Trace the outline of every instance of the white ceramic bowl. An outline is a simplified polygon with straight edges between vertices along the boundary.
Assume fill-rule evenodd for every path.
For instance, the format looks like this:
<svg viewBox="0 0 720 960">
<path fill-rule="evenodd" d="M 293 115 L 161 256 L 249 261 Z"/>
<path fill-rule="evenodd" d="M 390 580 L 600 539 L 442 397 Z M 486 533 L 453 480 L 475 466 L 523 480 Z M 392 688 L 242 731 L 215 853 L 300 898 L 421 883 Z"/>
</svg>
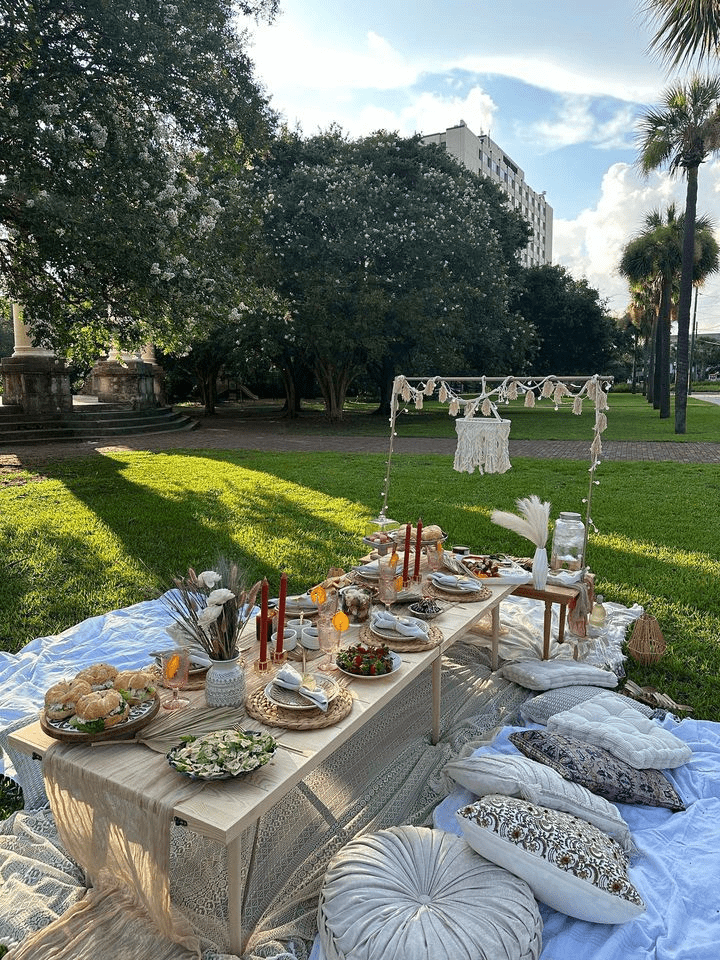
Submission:
<svg viewBox="0 0 720 960">
<path fill-rule="evenodd" d="M 300 640 L 301 644 L 307 649 L 318 650 L 320 647 L 318 632 L 318 627 L 309 626 L 303 628 Z"/>
</svg>

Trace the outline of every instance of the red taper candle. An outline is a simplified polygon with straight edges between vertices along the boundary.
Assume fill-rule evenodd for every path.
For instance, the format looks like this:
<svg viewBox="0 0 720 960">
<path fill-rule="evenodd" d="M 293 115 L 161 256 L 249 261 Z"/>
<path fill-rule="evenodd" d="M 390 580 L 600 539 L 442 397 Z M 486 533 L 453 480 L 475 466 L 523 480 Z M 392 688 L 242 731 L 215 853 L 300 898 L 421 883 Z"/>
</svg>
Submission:
<svg viewBox="0 0 720 960">
<path fill-rule="evenodd" d="M 408 581 L 410 548 L 411 544 L 411 525 L 409 522 L 406 526 L 404 549 L 403 576 L 403 584 L 407 585 Z"/>
<path fill-rule="evenodd" d="M 417 525 L 417 533 L 415 550 L 415 554 L 413 575 L 413 579 L 417 579 L 419 575 L 420 562 L 422 546 L 422 522 L 419 518 Z"/>
<path fill-rule="evenodd" d="M 267 645 L 268 611 L 268 582 L 265 577 L 262 582 L 261 593 L 260 638 L 260 662 L 263 663 L 267 662 Z"/>
</svg>

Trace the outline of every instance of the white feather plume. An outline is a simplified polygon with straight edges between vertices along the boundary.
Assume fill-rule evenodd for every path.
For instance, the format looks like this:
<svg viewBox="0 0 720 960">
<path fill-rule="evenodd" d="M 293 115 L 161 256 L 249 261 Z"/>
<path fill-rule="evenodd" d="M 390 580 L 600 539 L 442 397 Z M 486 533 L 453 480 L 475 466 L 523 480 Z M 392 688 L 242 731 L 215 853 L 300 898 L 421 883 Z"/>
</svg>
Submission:
<svg viewBox="0 0 720 960">
<path fill-rule="evenodd" d="M 536 547 L 544 547 L 547 541 L 550 506 L 550 502 L 543 502 L 535 495 L 525 498 L 519 498 L 516 503 L 521 516 L 508 512 L 496 510 L 491 513 L 491 521 L 516 533 L 532 542 Z"/>
</svg>

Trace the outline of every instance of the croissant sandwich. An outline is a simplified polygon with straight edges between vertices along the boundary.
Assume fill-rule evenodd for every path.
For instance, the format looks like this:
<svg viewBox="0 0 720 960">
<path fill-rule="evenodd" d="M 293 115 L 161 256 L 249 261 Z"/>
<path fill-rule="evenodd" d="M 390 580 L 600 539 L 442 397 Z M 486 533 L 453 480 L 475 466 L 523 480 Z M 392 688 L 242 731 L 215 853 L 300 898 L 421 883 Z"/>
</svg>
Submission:
<svg viewBox="0 0 720 960">
<path fill-rule="evenodd" d="M 77 674 L 76 679 L 88 681 L 93 691 L 108 689 L 112 688 L 116 676 L 118 672 L 117 668 L 109 664 L 103 663 L 97 663 L 85 668 Z"/>
<path fill-rule="evenodd" d="M 50 687 L 46 693 L 44 702 L 46 715 L 48 719 L 57 721 L 65 719 L 71 716 L 75 713 L 77 701 L 83 696 L 92 692 L 90 684 L 83 680 L 76 678 L 70 681 L 63 680 Z"/>
<path fill-rule="evenodd" d="M 119 691 L 130 704 L 143 703 L 153 698 L 155 694 L 155 687 L 151 678 L 147 673 L 141 670 L 127 670 L 118 673 L 114 681 L 114 689 Z"/>
<path fill-rule="evenodd" d="M 115 725 L 125 719 L 129 712 L 129 705 L 118 690 L 110 689 L 91 692 L 80 698 L 76 705 L 75 715 L 70 722 L 76 728 L 85 732 L 100 732 Z"/>
</svg>

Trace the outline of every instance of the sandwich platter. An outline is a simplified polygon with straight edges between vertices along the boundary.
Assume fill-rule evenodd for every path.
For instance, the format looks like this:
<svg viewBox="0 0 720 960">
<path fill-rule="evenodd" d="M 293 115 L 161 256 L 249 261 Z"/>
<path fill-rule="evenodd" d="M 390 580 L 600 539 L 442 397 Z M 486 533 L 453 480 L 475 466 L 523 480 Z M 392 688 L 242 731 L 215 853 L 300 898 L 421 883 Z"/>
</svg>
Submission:
<svg viewBox="0 0 720 960">
<path fill-rule="evenodd" d="M 152 698 L 142 703 L 131 705 L 126 719 L 102 731 L 91 733 L 79 730 L 70 723 L 71 717 L 61 720 L 53 720 L 48 718 L 44 710 L 40 713 L 40 723 L 42 730 L 49 736 L 62 741 L 79 743 L 98 741 L 106 739 L 128 739 L 133 737 L 135 733 L 149 723 L 157 714 L 160 704 L 160 698 L 156 691 Z"/>
</svg>

